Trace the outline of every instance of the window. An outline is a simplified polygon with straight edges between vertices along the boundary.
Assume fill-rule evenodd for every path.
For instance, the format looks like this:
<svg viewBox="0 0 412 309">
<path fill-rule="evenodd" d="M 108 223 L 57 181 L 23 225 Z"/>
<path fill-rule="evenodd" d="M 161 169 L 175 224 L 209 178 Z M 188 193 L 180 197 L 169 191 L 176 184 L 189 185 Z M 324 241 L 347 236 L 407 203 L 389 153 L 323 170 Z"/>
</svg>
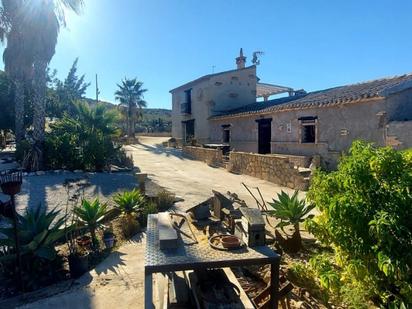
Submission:
<svg viewBox="0 0 412 309">
<path fill-rule="evenodd" d="M 185 102 L 189 105 L 191 105 L 191 99 L 192 89 L 188 89 L 190 90 L 186 90 L 185 93 Z"/>
<path fill-rule="evenodd" d="M 223 134 L 222 141 L 224 143 L 230 143 L 230 125 L 222 125 L 223 130 Z"/>
<path fill-rule="evenodd" d="M 181 112 L 184 114 L 191 114 L 191 110 L 192 96 L 192 89 L 187 89 L 189 90 L 184 91 L 185 95 L 185 102 L 181 103 Z"/>
<path fill-rule="evenodd" d="M 301 143 L 315 143 L 317 142 L 316 133 L 317 117 L 303 117 L 299 118 L 301 125 Z"/>
</svg>

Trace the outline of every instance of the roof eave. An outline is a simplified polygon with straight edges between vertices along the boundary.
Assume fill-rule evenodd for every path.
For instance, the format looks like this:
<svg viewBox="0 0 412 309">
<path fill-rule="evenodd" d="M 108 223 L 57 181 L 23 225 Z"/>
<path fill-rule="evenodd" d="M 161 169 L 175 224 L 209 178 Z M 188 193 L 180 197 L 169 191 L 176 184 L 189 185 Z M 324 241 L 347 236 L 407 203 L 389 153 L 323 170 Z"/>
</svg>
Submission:
<svg viewBox="0 0 412 309">
<path fill-rule="evenodd" d="M 361 98 L 354 100 L 339 102 L 328 102 L 316 104 L 296 104 L 295 106 L 291 105 L 287 106 L 286 105 L 281 108 L 282 104 L 274 108 L 269 108 L 260 110 L 244 112 L 228 115 L 223 115 L 211 116 L 207 119 L 212 120 L 219 120 L 223 119 L 236 118 L 247 117 L 253 115 L 265 115 L 282 112 L 288 112 L 294 110 L 298 110 L 320 108 L 327 108 L 345 105 L 349 104 L 362 103 L 383 99 L 386 97 L 380 96 L 374 96 L 376 97 Z"/>
</svg>

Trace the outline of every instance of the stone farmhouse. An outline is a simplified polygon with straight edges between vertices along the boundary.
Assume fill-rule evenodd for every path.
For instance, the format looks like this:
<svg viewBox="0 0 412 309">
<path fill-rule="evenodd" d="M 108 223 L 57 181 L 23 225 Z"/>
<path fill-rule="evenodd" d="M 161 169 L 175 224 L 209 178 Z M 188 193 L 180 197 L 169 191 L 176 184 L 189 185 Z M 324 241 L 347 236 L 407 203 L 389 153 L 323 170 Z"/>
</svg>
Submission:
<svg viewBox="0 0 412 309">
<path fill-rule="evenodd" d="M 170 91 L 172 95 L 172 136 L 185 145 L 194 139 L 197 144 L 207 144 L 229 145 L 230 149 L 239 152 L 301 156 L 308 158 L 317 157 L 325 168 L 334 169 L 340 155 L 349 148 L 352 142 L 357 139 L 369 141 L 381 146 L 389 145 L 399 149 L 412 147 L 412 74 L 381 79 L 306 93 L 304 90 L 295 90 L 290 87 L 261 83 L 256 74 L 256 65 L 245 67 L 246 61 L 242 51 L 236 59 L 237 68 L 234 70 L 206 75 L 176 88 Z M 269 99 L 272 95 L 286 94 L 282 98 Z"/>
</svg>

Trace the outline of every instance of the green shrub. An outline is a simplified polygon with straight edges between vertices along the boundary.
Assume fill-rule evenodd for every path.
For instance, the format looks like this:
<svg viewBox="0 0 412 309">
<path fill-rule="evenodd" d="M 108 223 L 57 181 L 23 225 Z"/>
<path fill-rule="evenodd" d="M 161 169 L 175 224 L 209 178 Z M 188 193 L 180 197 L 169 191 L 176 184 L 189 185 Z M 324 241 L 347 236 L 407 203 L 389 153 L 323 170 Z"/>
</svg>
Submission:
<svg viewBox="0 0 412 309">
<path fill-rule="evenodd" d="M 24 285 L 26 290 L 33 290 L 57 281 L 60 277 L 65 276 L 60 271 L 63 267 L 63 259 L 58 255 L 55 247 L 59 241 L 63 241 L 67 230 L 63 228 L 66 218 L 60 216 L 60 211 L 53 210 L 46 213 L 46 208 L 40 206 L 28 209 L 24 215 L 18 215 L 18 222 L 17 226 L 21 250 L 22 268 L 22 273 Z M 15 251 L 15 240 L 12 220 L 4 217 L 6 227 L 0 229 L 5 238 L 0 238 L 0 245 L 2 248 L 0 255 L 0 262 L 2 266 L 3 272 L 8 278 L 16 278 L 15 269 L 15 262 L 16 258 Z"/>
<path fill-rule="evenodd" d="M 94 108 L 90 108 L 84 103 L 77 103 L 77 115 L 73 118 L 66 115 L 60 120 L 55 123 L 50 125 L 51 131 L 46 135 L 45 146 L 45 151 L 46 165 L 50 168 L 84 169 L 100 171 L 108 167 L 110 163 L 116 159 L 119 155 L 120 147 L 115 146 L 112 139 L 119 133 L 114 126 L 116 118 L 112 111 L 108 111 L 104 106 L 98 105 Z"/>
<path fill-rule="evenodd" d="M 325 304 L 329 302 L 330 296 L 328 291 L 322 287 L 317 279 L 316 280 L 317 276 L 315 272 L 308 263 L 298 262 L 293 262 L 289 268 L 287 274 L 288 279 L 293 283 L 308 290 L 311 295 Z"/>
<path fill-rule="evenodd" d="M 155 214 L 159 212 L 157 204 L 152 202 L 148 202 L 143 209 L 142 216 L 139 217 L 139 219 L 140 225 L 145 227 L 147 224 L 147 219 L 149 214 Z"/>
<path fill-rule="evenodd" d="M 358 141 L 353 143 L 348 155 L 342 158 L 337 171 L 329 173 L 317 171 L 313 179 L 307 197 L 322 213 L 307 224 L 308 228 L 318 239 L 334 248 L 336 255 L 336 262 L 342 269 L 341 280 L 346 287 L 360 285 L 369 287 L 367 298 L 377 300 L 380 304 L 389 305 L 412 304 L 412 189 L 412 158 L 408 152 L 401 152 L 388 148 L 378 148 L 366 143 Z"/>
<path fill-rule="evenodd" d="M 157 207 L 159 211 L 163 211 L 167 210 L 173 206 L 175 202 L 176 198 L 175 195 L 165 190 L 163 190 L 159 192 L 156 197 L 156 201 Z"/>
<path fill-rule="evenodd" d="M 132 237 L 141 230 L 141 226 L 139 222 L 136 218 L 135 216 L 124 216 L 120 219 L 121 221 L 121 228 L 123 236 L 127 239 L 131 238 Z"/>
<path fill-rule="evenodd" d="M 116 204 L 115 206 L 123 215 L 128 216 L 136 215 L 141 213 L 146 203 L 147 203 L 144 195 L 137 189 L 134 189 L 130 191 L 124 191 L 126 192 L 116 194 L 113 199 Z"/>
</svg>

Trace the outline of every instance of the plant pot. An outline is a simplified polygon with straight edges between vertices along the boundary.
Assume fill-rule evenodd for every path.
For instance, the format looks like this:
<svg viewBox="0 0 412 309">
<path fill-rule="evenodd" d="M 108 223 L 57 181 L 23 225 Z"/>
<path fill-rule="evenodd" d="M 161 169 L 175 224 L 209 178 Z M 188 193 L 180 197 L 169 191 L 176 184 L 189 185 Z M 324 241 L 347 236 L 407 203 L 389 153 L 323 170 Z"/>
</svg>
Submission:
<svg viewBox="0 0 412 309">
<path fill-rule="evenodd" d="M 109 249 L 113 247 L 114 245 L 115 239 L 113 235 L 109 235 L 111 236 L 105 236 L 103 239 L 104 243 L 106 248 Z"/>
<path fill-rule="evenodd" d="M 241 243 L 238 237 L 231 235 L 227 235 L 229 236 L 225 236 L 221 237 L 221 243 L 224 248 L 236 248 L 240 246 L 241 244 Z"/>
<path fill-rule="evenodd" d="M 79 255 L 73 254 L 75 255 L 69 255 L 68 259 L 71 278 L 78 278 L 82 275 L 88 271 L 89 264 L 88 259 L 89 255 L 88 253 L 84 255 Z"/>
<path fill-rule="evenodd" d="M 92 240 L 90 236 L 84 235 L 76 238 L 77 245 L 83 248 L 90 249 L 92 242 Z"/>
</svg>

